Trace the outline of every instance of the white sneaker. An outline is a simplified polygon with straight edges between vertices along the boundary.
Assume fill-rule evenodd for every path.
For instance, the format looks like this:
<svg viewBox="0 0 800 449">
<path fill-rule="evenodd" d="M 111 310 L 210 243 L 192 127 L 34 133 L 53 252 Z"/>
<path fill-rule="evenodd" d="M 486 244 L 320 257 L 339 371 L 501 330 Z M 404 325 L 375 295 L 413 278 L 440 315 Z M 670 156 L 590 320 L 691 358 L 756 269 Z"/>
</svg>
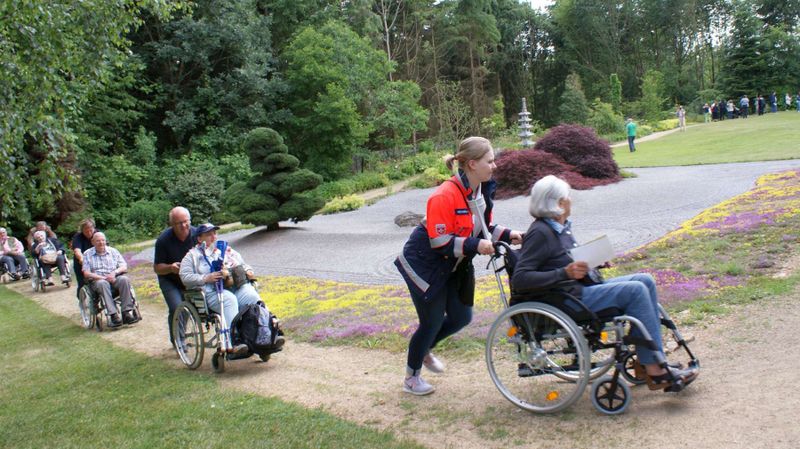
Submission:
<svg viewBox="0 0 800 449">
<path fill-rule="evenodd" d="M 443 363 L 431 353 L 428 353 L 423 360 L 423 365 L 429 370 L 434 373 L 442 373 L 445 371 L 445 367 Z"/>
<path fill-rule="evenodd" d="M 404 380 L 403 387 L 403 391 L 412 394 L 420 396 L 426 395 L 434 392 L 434 387 L 428 383 L 418 375 L 419 376 L 414 376 L 408 377 Z"/>
</svg>

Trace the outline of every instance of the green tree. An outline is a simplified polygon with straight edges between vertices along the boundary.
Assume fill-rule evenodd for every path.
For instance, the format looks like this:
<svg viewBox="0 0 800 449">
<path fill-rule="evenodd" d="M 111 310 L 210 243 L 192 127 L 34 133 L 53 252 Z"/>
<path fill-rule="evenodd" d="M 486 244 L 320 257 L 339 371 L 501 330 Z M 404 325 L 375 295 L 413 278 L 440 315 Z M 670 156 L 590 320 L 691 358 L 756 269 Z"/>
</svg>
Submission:
<svg viewBox="0 0 800 449">
<path fill-rule="evenodd" d="M 500 34 L 497 28 L 496 20 L 491 10 L 491 2 L 487 0 L 459 0 L 453 11 L 451 24 L 448 28 L 448 38 L 445 44 L 448 48 L 450 61 L 457 73 L 463 72 L 462 67 L 467 71 L 469 78 L 469 90 L 473 114 L 478 118 L 491 114 L 491 106 L 486 100 L 484 84 L 488 75 L 486 64 L 489 55 L 495 48 L 500 40 Z"/>
<path fill-rule="evenodd" d="M 415 133 L 425 131 L 429 117 L 428 111 L 421 107 L 419 103 L 421 95 L 421 91 L 418 85 L 411 81 L 394 81 L 386 84 L 378 90 L 372 107 L 373 111 L 370 115 L 374 117 L 372 121 L 373 134 L 372 139 L 378 144 L 381 149 L 391 149 L 400 147 L 407 142 Z"/>
<path fill-rule="evenodd" d="M 281 136 L 274 130 L 267 128 L 258 128 L 251 131 L 244 140 L 244 147 L 249 156 L 251 168 L 257 175 L 248 182 L 236 183 L 225 192 L 223 199 L 229 211 L 238 216 L 242 222 L 277 228 L 279 221 L 290 220 L 294 222 L 307 220 L 324 205 L 324 200 L 304 194 L 318 186 L 323 181 L 320 176 L 306 169 L 299 169 L 299 160 L 290 154 Z"/>
<path fill-rule="evenodd" d="M 602 102 L 597 98 L 593 103 L 588 123 L 598 134 L 605 135 L 622 132 L 624 121 L 622 115 L 615 111 L 611 104 Z"/>
<path fill-rule="evenodd" d="M 221 2 L 210 0 L 195 0 L 191 8 L 168 22 L 151 16 L 133 37 L 133 50 L 145 65 L 144 75 L 147 86 L 136 94 L 147 98 L 152 108 L 147 113 L 148 129 L 156 134 L 161 156 L 172 156 L 198 151 L 208 154 L 232 154 L 240 148 L 240 138 L 251 129 L 287 119 L 287 113 L 276 105 L 285 87 L 275 68 L 271 50 L 270 17 L 260 14 L 256 0 L 232 0 Z"/>
<path fill-rule="evenodd" d="M 80 2 L 52 0 L 44 7 L 39 1 L 0 1 L 0 128 L 0 222 L 28 223 L 32 217 L 54 217 L 57 213 L 55 203 L 79 190 L 79 180 L 75 166 L 75 139 L 74 128 L 80 120 L 83 106 L 92 95 L 106 86 L 114 69 L 126 62 L 129 43 L 124 36 L 140 24 L 140 14 L 144 8 L 163 18 L 175 8 L 180 8 L 183 2 L 169 2 L 162 0 L 121 0 L 113 2 L 90 0 Z"/>
<path fill-rule="evenodd" d="M 343 23 L 336 21 L 330 21 L 320 28 L 308 27 L 299 32 L 285 50 L 283 56 L 286 66 L 285 76 L 290 88 L 286 101 L 294 117 L 289 121 L 286 131 L 293 152 L 304 166 L 320 174 L 327 180 L 335 179 L 345 174 L 353 157 L 366 143 L 372 128 L 371 120 L 367 117 L 370 111 L 369 103 L 387 82 L 387 75 L 392 68 L 384 53 L 372 47 L 368 40 L 360 37 Z"/>
<path fill-rule="evenodd" d="M 433 111 L 434 117 L 438 124 L 439 130 L 437 137 L 441 145 L 449 147 L 455 147 L 458 142 L 469 135 L 471 125 L 474 120 L 470 107 L 464 100 L 459 86 L 456 82 L 438 81 L 434 87 L 436 96 L 435 103 L 435 107 Z"/>
<path fill-rule="evenodd" d="M 645 74 L 642 80 L 642 97 L 640 101 L 640 106 L 644 119 L 651 122 L 661 120 L 663 113 L 663 109 L 667 98 L 664 95 L 664 77 L 662 73 L 656 70 L 648 70 Z"/>
<path fill-rule="evenodd" d="M 622 99 L 622 85 L 618 75 L 616 73 L 612 73 L 609 77 L 609 100 L 612 107 L 615 112 L 619 112 L 621 107 Z"/>
<path fill-rule="evenodd" d="M 580 124 L 584 125 L 588 123 L 590 113 L 590 109 L 582 88 L 580 77 L 575 73 L 568 75 L 565 85 L 564 91 L 560 98 L 559 111 L 561 122 L 565 123 Z"/>
</svg>

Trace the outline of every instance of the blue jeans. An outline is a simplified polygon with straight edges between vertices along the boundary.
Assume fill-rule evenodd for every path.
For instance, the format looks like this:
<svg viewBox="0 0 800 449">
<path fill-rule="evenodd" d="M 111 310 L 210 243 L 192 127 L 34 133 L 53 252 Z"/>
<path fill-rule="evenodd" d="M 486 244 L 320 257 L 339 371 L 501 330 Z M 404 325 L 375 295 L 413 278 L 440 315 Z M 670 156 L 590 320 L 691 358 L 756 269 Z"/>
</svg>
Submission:
<svg viewBox="0 0 800 449">
<path fill-rule="evenodd" d="M 419 326 L 410 339 L 407 362 L 408 370 L 413 371 L 413 375 L 418 375 L 423 363 L 423 359 L 436 344 L 447 337 L 454 334 L 470 323 L 472 318 L 472 307 L 463 304 L 458 297 L 458 286 L 456 280 L 452 277 L 437 295 L 427 301 L 411 293 L 412 299 L 419 318 Z"/>
<path fill-rule="evenodd" d="M 239 309 L 238 301 L 235 295 L 231 291 L 223 289 L 222 292 L 222 296 L 224 312 L 224 316 L 227 328 L 230 329 L 233 320 L 238 313 Z M 214 284 L 206 284 L 204 290 L 208 307 L 215 312 L 220 313 L 219 297 Z"/>
<path fill-rule="evenodd" d="M 5 255 L 0 258 L 0 264 L 5 264 L 9 273 L 16 274 L 21 274 L 25 273 L 29 271 L 27 260 L 24 256 L 20 255 Z"/>
<path fill-rule="evenodd" d="M 602 284 L 587 287 L 583 289 L 582 301 L 590 310 L 595 311 L 613 307 L 622 310 L 624 314 L 632 316 L 640 320 L 663 356 L 663 347 L 661 338 L 660 317 L 658 310 L 658 300 L 655 281 L 650 274 L 635 274 L 608 279 Z M 636 350 L 639 361 L 642 365 L 658 363 L 655 352 L 643 347 L 637 346 Z M 642 336 L 641 332 L 634 326 L 631 331 L 631 336 Z"/>
<path fill-rule="evenodd" d="M 77 283 L 77 287 L 76 296 L 80 297 L 80 291 L 84 284 L 85 284 L 85 280 L 83 275 L 82 266 L 76 259 L 73 259 L 73 270 Z"/>
<path fill-rule="evenodd" d="M 628 140 L 629 148 L 631 152 L 635 151 L 635 147 L 634 142 L 635 136 L 628 136 Z"/>
<path fill-rule="evenodd" d="M 254 304 L 261 299 L 260 296 L 253 286 L 253 285 L 248 282 L 243 285 L 233 292 L 237 299 L 238 307 L 241 309 L 250 304 Z"/>
<path fill-rule="evenodd" d="M 167 316 L 170 342 L 174 344 L 172 330 L 172 324 L 174 313 L 183 300 L 183 289 L 168 279 L 159 276 L 158 279 L 159 286 L 168 308 L 168 318 Z"/>
</svg>

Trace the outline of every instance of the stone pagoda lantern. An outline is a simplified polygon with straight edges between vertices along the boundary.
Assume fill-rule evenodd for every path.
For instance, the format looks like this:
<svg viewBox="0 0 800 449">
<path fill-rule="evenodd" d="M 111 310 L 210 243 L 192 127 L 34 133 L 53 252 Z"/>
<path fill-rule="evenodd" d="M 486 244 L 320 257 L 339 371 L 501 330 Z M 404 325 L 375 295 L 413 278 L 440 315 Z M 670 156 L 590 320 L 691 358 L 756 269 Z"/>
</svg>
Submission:
<svg viewBox="0 0 800 449">
<path fill-rule="evenodd" d="M 519 131 L 518 136 L 522 139 L 521 142 L 522 147 L 527 148 L 531 147 L 535 143 L 530 139 L 534 134 L 529 130 L 533 127 L 530 124 L 531 120 L 529 116 L 531 115 L 527 110 L 526 99 L 522 97 L 522 109 L 519 115 L 519 120 L 518 118 L 520 133 Z"/>
</svg>

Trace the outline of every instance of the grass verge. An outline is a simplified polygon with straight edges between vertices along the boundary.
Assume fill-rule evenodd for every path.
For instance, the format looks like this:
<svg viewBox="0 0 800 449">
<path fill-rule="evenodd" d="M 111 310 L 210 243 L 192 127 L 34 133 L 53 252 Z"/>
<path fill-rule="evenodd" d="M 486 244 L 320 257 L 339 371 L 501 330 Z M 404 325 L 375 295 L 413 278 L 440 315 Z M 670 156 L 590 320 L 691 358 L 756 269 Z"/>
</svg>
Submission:
<svg viewBox="0 0 800 449">
<path fill-rule="evenodd" d="M 797 129 L 800 124 L 800 114 L 793 112 L 782 112 L 743 119 L 728 120 L 688 127 L 685 132 L 676 132 L 654 140 L 636 143 L 636 153 L 630 153 L 626 146 L 614 148 L 614 157 L 619 167 L 644 167 L 709 164 L 791 159 L 800 158 L 800 143 L 797 138 Z"/>
<path fill-rule="evenodd" d="M 85 331 L 66 319 L 53 315 L 16 293 L 0 286 L 0 331 L 5 337 L 5 348 L 0 358 L 0 396 L 4 399 L 0 412 L 0 447 L 20 449 L 29 448 L 214 448 L 218 447 L 283 448 L 411 448 L 420 446 L 396 440 L 391 434 L 374 431 L 337 418 L 318 410 L 309 410 L 271 398 L 226 391 L 220 387 L 212 376 L 172 368 L 163 363 L 140 354 L 114 347 L 95 334 Z"/>
</svg>

